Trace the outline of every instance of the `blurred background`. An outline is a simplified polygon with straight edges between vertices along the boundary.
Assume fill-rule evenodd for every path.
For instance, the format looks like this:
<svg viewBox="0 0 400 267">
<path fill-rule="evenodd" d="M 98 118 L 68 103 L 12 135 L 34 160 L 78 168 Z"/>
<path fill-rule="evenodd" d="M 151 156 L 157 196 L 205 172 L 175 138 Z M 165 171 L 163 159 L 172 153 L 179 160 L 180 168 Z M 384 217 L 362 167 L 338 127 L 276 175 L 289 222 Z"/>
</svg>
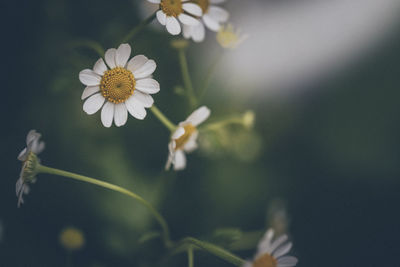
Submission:
<svg viewBox="0 0 400 267">
<path fill-rule="evenodd" d="M 92 50 L 76 43 L 93 39 L 105 48 L 116 47 L 124 35 L 152 11 L 144 0 L 91 1 L 87 0 L 23 0 L 4 4 L 3 59 L 2 83 L 6 98 L 2 105 L 2 178 L 0 182 L 0 266 L 65 266 L 70 259 L 69 266 L 159 266 L 165 254 L 159 239 L 145 241 L 142 235 L 160 229 L 147 210 L 127 197 L 92 186 L 49 175 L 41 175 L 19 210 L 14 188 L 22 164 L 15 158 L 25 145 L 25 136 L 31 128 L 43 133 L 46 149 L 41 155 L 42 164 L 103 179 L 130 189 L 152 202 L 168 220 L 174 240 L 190 235 L 224 245 L 244 258 L 252 257 L 255 245 L 262 231 L 271 226 L 288 233 L 294 242 L 293 255 L 299 258 L 299 266 L 399 266 L 397 256 L 400 251 L 399 209 L 400 139 L 399 101 L 400 97 L 400 1 L 394 0 L 278 1 L 274 0 L 228 1 L 225 6 L 231 14 L 231 22 L 249 36 L 237 50 L 225 51 L 217 45 L 214 33 L 208 32 L 206 42 L 191 45 L 187 51 L 189 64 L 196 87 L 200 83 L 216 55 L 223 55 L 203 103 L 212 109 L 212 120 L 254 109 L 256 116 L 255 129 L 227 128 L 215 135 L 202 135 L 200 149 L 188 157 L 188 169 L 177 173 L 164 171 L 169 133 L 150 112 L 143 122 L 130 117 L 125 127 L 107 129 L 102 126 L 99 113 L 88 117 L 83 111 L 80 97 L 84 87 L 78 80 L 79 71 L 92 66 L 99 56 Z M 158 62 L 155 77 L 161 84 L 161 91 L 154 96 L 156 105 L 175 122 L 183 120 L 191 112 L 185 98 L 173 89 L 182 84 L 177 53 L 169 44 L 172 38 L 155 22 L 132 41 L 133 54 L 144 54 Z M 69 256 L 59 242 L 60 232 L 69 225 L 80 229 L 85 237 L 85 247 Z M 211 255 L 196 251 L 195 266 L 231 266 Z M 163 266 L 186 266 L 186 254 L 181 254 L 164 261 Z M 234 241 L 225 243 L 227 231 Z"/>
</svg>

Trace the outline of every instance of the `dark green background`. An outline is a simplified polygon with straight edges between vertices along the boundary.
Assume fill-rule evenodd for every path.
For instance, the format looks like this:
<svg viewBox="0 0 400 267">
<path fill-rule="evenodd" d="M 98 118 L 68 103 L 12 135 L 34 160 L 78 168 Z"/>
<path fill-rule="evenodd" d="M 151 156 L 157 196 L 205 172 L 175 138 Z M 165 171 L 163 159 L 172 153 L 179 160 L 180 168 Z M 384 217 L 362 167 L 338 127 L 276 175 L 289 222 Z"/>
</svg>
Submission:
<svg viewBox="0 0 400 267">
<path fill-rule="evenodd" d="M 142 245 L 137 244 L 140 235 L 158 227 L 146 210 L 126 197 L 96 187 L 42 174 L 19 210 L 16 206 L 15 185 L 21 167 L 16 157 L 23 147 L 26 133 L 33 128 L 42 133 L 47 146 L 41 157 L 43 164 L 100 178 L 130 188 L 155 204 L 170 224 L 174 240 L 189 235 L 204 238 L 219 227 L 238 227 L 244 231 L 265 230 L 268 205 L 275 198 L 284 199 L 290 219 L 289 231 L 294 243 L 292 254 L 300 258 L 299 266 L 399 266 L 399 217 L 400 131 L 399 123 L 400 77 L 400 45 L 399 32 L 362 60 L 337 77 L 317 83 L 311 88 L 303 88 L 302 93 L 289 99 L 269 100 L 250 95 L 240 100 L 223 92 L 215 93 L 218 82 L 213 83 L 214 93 L 209 94 L 205 102 L 213 111 L 214 118 L 251 109 L 255 110 L 257 117 L 255 129 L 262 141 L 261 151 L 255 161 L 242 161 L 226 153 L 213 157 L 199 151 L 190 156 L 187 170 L 176 174 L 163 172 L 169 134 L 150 113 L 143 122 L 130 117 L 125 127 L 106 129 L 101 125 L 99 115 L 88 116 L 83 112 L 80 97 L 83 88 L 78 79 L 79 71 L 92 65 L 98 56 L 87 48 L 72 49 L 69 42 L 83 38 L 95 39 L 106 48 L 116 46 L 122 36 L 140 21 L 135 1 L 122 0 L 108 1 L 93 1 L 40 0 L 11 2 L 3 9 L 2 58 L 2 148 L 1 159 L 3 172 L 0 182 L 0 220 L 5 228 L 0 246 L 0 266 L 65 266 L 66 253 L 58 243 L 58 233 L 66 226 L 73 225 L 83 230 L 86 237 L 86 248 L 74 254 L 74 266 L 156 266 L 165 253 L 157 239 Z M 155 76 L 163 88 L 155 97 L 156 105 L 175 121 L 184 120 L 189 111 L 184 99 L 174 94 L 173 87 L 181 82 L 176 52 L 169 47 L 170 35 L 147 30 L 132 42 L 134 54 L 142 53 L 157 61 L 158 67 Z M 220 260 L 204 253 L 196 253 L 196 266 L 230 266 Z M 189 50 L 189 64 L 196 73 L 195 78 L 200 80 L 205 66 L 193 67 L 198 49 L 204 49 L 204 45 L 193 45 Z M 182 254 L 168 261 L 169 266 L 185 266 L 187 260 Z M 245 258 L 251 257 L 253 250 L 238 253 Z"/>
</svg>

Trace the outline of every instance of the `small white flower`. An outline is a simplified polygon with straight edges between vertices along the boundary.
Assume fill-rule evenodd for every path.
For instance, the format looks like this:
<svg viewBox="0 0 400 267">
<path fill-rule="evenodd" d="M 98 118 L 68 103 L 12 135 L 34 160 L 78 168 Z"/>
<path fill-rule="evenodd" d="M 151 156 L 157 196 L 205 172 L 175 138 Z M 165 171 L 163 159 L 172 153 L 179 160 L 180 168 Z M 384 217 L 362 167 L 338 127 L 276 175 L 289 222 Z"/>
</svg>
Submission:
<svg viewBox="0 0 400 267">
<path fill-rule="evenodd" d="M 195 1 L 185 0 L 147 0 L 150 2 L 155 4 L 159 4 L 159 10 L 156 14 L 158 20 L 160 24 L 164 25 L 169 33 L 173 35 L 177 35 L 181 33 L 181 26 L 179 21 L 184 25 L 191 26 L 195 26 L 200 24 L 198 17 L 202 17 L 202 10 L 198 4 L 192 3 Z"/>
<path fill-rule="evenodd" d="M 193 1 L 201 7 L 203 14 L 201 22 L 197 25 L 184 25 L 183 30 L 183 34 L 185 38 L 192 38 L 196 42 L 200 42 L 204 40 L 205 36 L 205 26 L 212 31 L 217 32 L 221 29 L 221 24 L 227 22 L 229 18 L 229 13 L 224 9 L 216 5 L 225 2 L 225 0 L 195 0 Z"/>
<path fill-rule="evenodd" d="M 169 150 L 169 154 L 166 166 L 167 171 L 173 163 L 174 167 L 174 170 L 183 170 L 186 166 L 186 159 L 185 152 L 189 153 L 193 151 L 197 148 L 197 143 L 198 131 L 196 127 L 203 122 L 210 116 L 210 111 L 207 107 L 203 106 L 196 110 L 184 121 L 180 123 L 176 131 L 172 134 L 170 142 L 168 146 Z"/>
<path fill-rule="evenodd" d="M 29 185 L 30 183 L 34 183 L 36 180 L 36 168 L 39 162 L 39 160 L 36 155 L 42 152 L 45 146 L 44 142 L 40 141 L 41 134 L 36 132 L 35 130 L 31 130 L 28 134 L 26 139 L 26 143 L 27 147 L 22 150 L 18 156 L 18 160 L 22 161 L 23 163 L 19 178 L 16 183 L 16 194 L 18 198 L 18 208 L 23 202 L 23 195 L 28 194 L 30 190 Z"/>
<path fill-rule="evenodd" d="M 264 236 L 259 242 L 257 252 L 255 256 L 253 261 L 247 261 L 242 267 L 292 267 L 296 265 L 298 261 L 296 257 L 290 256 L 285 256 L 290 250 L 292 246 L 292 242 L 286 242 L 288 239 L 287 235 L 278 236 L 273 242 L 274 232 L 272 229 L 269 229 Z"/>
<path fill-rule="evenodd" d="M 105 62 L 101 57 L 94 65 L 93 70 L 89 69 L 82 70 L 79 74 L 79 78 L 82 83 L 87 86 L 83 92 L 82 96 L 82 100 L 87 98 L 83 106 L 83 110 L 90 115 L 95 113 L 101 109 L 101 121 L 105 127 L 111 127 L 113 120 L 117 127 L 125 125 L 128 117 L 128 112 L 134 117 L 141 120 L 145 118 L 146 114 L 145 108 L 151 107 L 154 101 L 150 94 L 157 93 L 160 89 L 159 83 L 150 77 L 156 68 L 156 63 L 143 55 L 138 55 L 129 60 L 131 53 L 131 48 L 129 44 L 121 44 L 118 49 L 112 48 L 107 50 L 105 54 Z"/>
</svg>

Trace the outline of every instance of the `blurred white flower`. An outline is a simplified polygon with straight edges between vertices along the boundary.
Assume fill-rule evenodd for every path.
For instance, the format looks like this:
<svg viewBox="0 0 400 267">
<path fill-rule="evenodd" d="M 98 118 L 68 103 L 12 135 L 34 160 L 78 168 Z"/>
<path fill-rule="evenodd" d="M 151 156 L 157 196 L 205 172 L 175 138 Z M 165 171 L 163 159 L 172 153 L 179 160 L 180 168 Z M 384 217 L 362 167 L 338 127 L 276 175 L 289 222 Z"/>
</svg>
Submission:
<svg viewBox="0 0 400 267">
<path fill-rule="evenodd" d="M 18 208 L 23 202 L 23 195 L 29 193 L 30 189 L 29 184 L 36 182 L 36 168 L 40 161 L 37 155 L 43 151 L 45 146 L 44 142 L 40 141 L 41 134 L 36 132 L 35 130 L 31 130 L 28 134 L 26 139 L 26 143 L 27 147 L 22 150 L 18 156 L 18 160 L 22 161 L 23 163 L 19 178 L 16 183 L 16 194 L 18 198 Z"/>
<path fill-rule="evenodd" d="M 169 33 L 173 35 L 177 35 L 181 33 L 181 26 L 179 20 L 183 25 L 194 26 L 200 24 L 198 17 L 202 16 L 202 9 L 196 4 L 192 1 L 186 0 L 146 0 L 155 4 L 159 4 L 159 10 L 156 14 L 158 20 L 160 24 L 164 25 Z"/>
<path fill-rule="evenodd" d="M 223 48 L 232 49 L 236 48 L 239 45 L 248 37 L 247 35 L 243 35 L 240 30 L 236 29 L 236 31 L 231 24 L 229 24 L 225 26 L 222 26 L 218 32 L 216 37 L 217 41 Z"/>
<path fill-rule="evenodd" d="M 186 157 L 185 152 L 189 153 L 193 151 L 197 148 L 197 143 L 198 131 L 196 127 L 203 122 L 210 116 L 210 111 L 207 107 L 203 106 L 196 110 L 184 121 L 180 123 L 176 131 L 172 134 L 170 142 L 168 146 L 169 150 L 169 154 L 166 166 L 167 171 L 173 163 L 174 167 L 174 170 L 183 170 L 186 166 Z"/>
<path fill-rule="evenodd" d="M 192 38 L 196 42 L 200 42 L 204 40 L 205 36 L 205 26 L 212 31 L 217 32 L 220 30 L 221 26 L 220 24 L 228 21 L 229 17 L 229 13 L 224 9 L 216 5 L 225 2 L 225 0 L 194 0 L 194 2 L 200 6 L 202 10 L 203 14 L 201 22 L 197 25 L 183 25 L 183 34 L 185 38 Z"/>
<path fill-rule="evenodd" d="M 112 48 L 107 50 L 105 54 L 105 64 L 102 57 L 95 63 L 93 69 L 85 69 L 79 73 L 79 78 L 82 83 L 87 86 L 83 92 L 81 99 L 88 98 L 83 105 L 83 110 L 90 115 L 95 113 L 102 108 L 101 115 L 101 121 L 105 127 L 111 127 L 113 120 L 117 127 L 125 125 L 128 117 L 128 112 L 134 117 L 141 120 L 145 118 L 146 114 L 145 108 L 151 107 L 154 101 L 150 94 L 157 93 L 160 89 L 159 83 L 150 77 L 156 68 L 156 63 L 143 55 L 138 55 L 129 60 L 131 53 L 131 48 L 129 44 L 121 44 L 118 49 Z"/>
<path fill-rule="evenodd" d="M 242 267 L 291 267 L 296 265 L 298 261 L 296 257 L 290 256 L 285 256 L 290 250 L 292 246 L 292 242 L 286 242 L 288 237 L 285 235 L 280 236 L 273 241 L 274 231 L 270 228 L 259 242 L 257 252 L 255 256 L 253 261 L 247 261 Z"/>
</svg>

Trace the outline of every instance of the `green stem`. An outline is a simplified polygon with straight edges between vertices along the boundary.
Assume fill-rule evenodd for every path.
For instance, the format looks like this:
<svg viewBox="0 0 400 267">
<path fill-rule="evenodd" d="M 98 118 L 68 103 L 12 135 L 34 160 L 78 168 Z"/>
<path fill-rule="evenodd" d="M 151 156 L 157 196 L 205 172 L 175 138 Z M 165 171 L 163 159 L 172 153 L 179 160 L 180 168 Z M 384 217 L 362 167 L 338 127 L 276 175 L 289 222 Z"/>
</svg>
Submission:
<svg viewBox="0 0 400 267">
<path fill-rule="evenodd" d="M 216 122 L 207 124 L 200 129 L 208 131 L 209 130 L 215 130 L 230 124 L 242 124 L 244 123 L 242 114 L 239 116 L 234 116 L 230 118 Z"/>
<path fill-rule="evenodd" d="M 182 76 L 185 88 L 186 88 L 188 97 L 191 105 L 192 107 L 196 107 L 197 101 L 194 89 L 190 75 L 186 57 L 185 49 L 179 49 L 178 53 L 179 57 L 179 60 L 181 68 Z"/>
<path fill-rule="evenodd" d="M 68 44 L 73 48 L 82 47 L 86 47 L 93 50 L 94 51 L 101 57 L 105 56 L 104 55 L 104 50 L 102 46 L 98 43 L 95 41 L 87 39 L 84 39 L 80 40 L 74 41 Z"/>
<path fill-rule="evenodd" d="M 160 213 L 158 213 L 154 207 L 148 202 L 140 196 L 122 187 L 106 182 L 102 181 L 89 177 L 77 174 L 70 172 L 57 169 L 41 165 L 37 165 L 37 173 L 44 173 L 56 175 L 65 177 L 69 178 L 83 182 L 93 184 L 128 196 L 139 202 L 149 209 L 149 210 L 153 215 L 157 221 L 160 225 L 163 231 L 163 236 L 164 242 L 167 247 L 171 246 L 171 243 L 168 225 L 165 220 Z"/>
<path fill-rule="evenodd" d="M 188 267 L 194 267 L 194 253 L 193 248 L 194 247 L 190 246 L 188 248 Z"/>
<path fill-rule="evenodd" d="M 213 77 L 213 75 L 217 66 L 221 60 L 224 54 L 225 53 L 220 52 L 218 54 L 213 62 L 209 68 L 204 79 L 204 82 L 202 87 L 200 91 L 199 97 L 199 101 L 201 101 L 204 97 L 210 84 L 211 80 Z"/>
<path fill-rule="evenodd" d="M 177 126 L 170 121 L 154 104 L 150 109 L 152 112 L 160 121 L 162 123 L 172 132 L 176 130 Z"/>
<path fill-rule="evenodd" d="M 131 30 L 122 40 L 121 43 L 126 43 L 128 42 L 137 34 L 146 26 L 152 22 L 155 18 L 156 16 L 156 12 L 155 12 L 147 18 L 138 25 Z"/>
<path fill-rule="evenodd" d="M 175 250 L 176 251 L 180 252 L 182 247 L 186 247 L 188 248 L 194 246 L 204 250 L 226 261 L 231 263 L 236 266 L 242 266 L 245 262 L 244 260 L 228 251 L 220 247 L 210 243 L 202 241 L 199 240 L 191 237 L 187 237 L 182 240 L 179 244 Z"/>
</svg>

